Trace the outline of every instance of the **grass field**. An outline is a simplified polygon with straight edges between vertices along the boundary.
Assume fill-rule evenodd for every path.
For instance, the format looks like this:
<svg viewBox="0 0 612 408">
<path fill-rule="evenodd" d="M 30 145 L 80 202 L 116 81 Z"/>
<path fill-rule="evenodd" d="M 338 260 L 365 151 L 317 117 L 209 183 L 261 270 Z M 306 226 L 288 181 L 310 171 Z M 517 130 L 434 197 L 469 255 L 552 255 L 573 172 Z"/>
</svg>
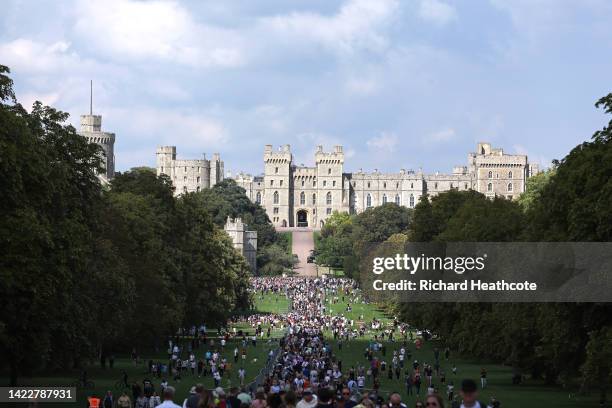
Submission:
<svg viewBox="0 0 612 408">
<path fill-rule="evenodd" d="M 151 359 L 165 363 L 168 359 L 168 354 L 164 351 L 159 353 L 152 353 L 141 356 L 139 364 L 134 364 L 128 355 L 117 355 L 113 369 L 108 368 L 102 369 L 97 363 L 87 367 L 88 378 L 94 382 L 95 387 L 91 389 L 83 389 L 77 388 L 77 403 L 45 403 L 45 407 L 80 407 L 87 406 L 86 401 L 87 397 L 92 395 L 103 396 L 107 390 L 111 390 L 116 397 L 120 395 L 122 389 L 115 386 L 116 382 L 120 379 L 122 370 L 128 372 L 128 383 L 137 382 L 142 385 L 143 379 L 149 378 L 157 388 L 162 379 L 152 377 L 147 372 L 147 362 Z M 257 347 L 248 346 L 246 362 L 244 366 L 246 371 L 246 383 L 252 382 L 265 365 L 268 352 L 272 349 L 278 348 L 278 339 L 284 334 L 279 330 L 274 330 L 271 336 L 271 344 L 267 338 L 257 340 Z M 21 378 L 19 382 L 20 386 L 65 386 L 74 382 L 80 376 L 80 370 L 74 370 L 69 372 L 44 374 L 31 378 Z M 202 383 L 208 388 L 213 388 L 215 382 L 210 375 L 203 377 L 192 376 L 189 370 L 180 381 L 174 381 L 168 377 L 169 384 L 177 389 L 176 403 L 182 404 L 183 399 L 187 396 L 190 388 L 197 383 Z M 240 340 L 230 340 L 222 352 L 223 356 L 232 363 L 232 367 L 228 375 L 224 375 L 221 385 L 225 388 L 239 385 L 238 370 L 242 364 L 241 359 L 237 364 L 233 365 L 233 352 L 236 345 L 241 346 Z M 270 313 L 276 311 L 287 312 L 289 301 L 283 296 L 266 296 L 263 300 L 256 296 L 255 303 L 255 312 Z M 253 328 L 246 323 L 235 324 L 236 329 L 253 333 Z M 201 346 L 195 353 L 197 357 L 202 356 L 207 350 L 207 346 Z M 1 381 L 3 385 L 8 385 L 8 378 L 2 376 Z M 210 330 L 210 335 L 216 334 L 216 330 Z M 127 391 L 131 399 L 131 391 Z"/>
<path fill-rule="evenodd" d="M 478 380 L 481 367 L 487 368 L 489 386 L 481 392 L 481 401 L 488 402 L 491 396 L 497 397 L 502 403 L 502 407 L 533 408 L 548 407 L 563 408 L 598 407 L 595 396 L 574 396 L 558 387 L 549 387 L 539 382 L 530 380 L 520 385 L 511 385 L 512 368 L 453 355 L 447 361 L 441 358 L 441 366 L 447 374 L 447 381 L 454 381 L 456 391 L 462 379 L 471 378 Z M 90 390 L 78 389 L 78 404 L 44 404 L 49 407 L 72 406 L 85 406 L 86 396 L 94 394 L 100 396 L 107 390 L 112 390 L 116 396 L 121 391 L 115 388 L 115 384 L 120 377 L 122 368 L 128 373 L 130 382 L 137 381 L 142 384 L 142 380 L 147 377 L 145 361 L 152 359 L 163 362 L 167 360 L 167 353 L 161 353 L 142 356 L 142 362 L 135 366 L 128 356 L 117 356 L 114 369 L 103 369 L 96 365 L 88 367 L 88 375 L 95 383 L 95 388 Z M 368 362 L 364 355 L 364 351 L 371 339 L 369 335 L 353 341 L 344 342 L 340 351 L 337 342 L 333 340 L 331 332 L 327 332 L 326 336 L 332 345 L 335 354 L 342 363 L 343 371 L 348 372 L 349 367 L 367 366 Z M 278 347 L 277 339 L 283 334 L 279 329 L 272 333 L 272 340 L 269 344 L 267 339 L 259 340 L 257 347 L 247 347 L 246 371 L 247 383 L 255 378 L 265 364 L 267 354 L 270 349 Z M 366 321 L 376 318 L 386 323 L 391 320 L 373 305 L 359 303 L 352 305 L 352 312 L 346 313 L 346 303 L 339 302 L 335 304 L 328 303 L 328 313 L 343 314 L 349 318 L 358 321 L 362 315 Z M 255 295 L 256 311 L 260 313 L 282 313 L 288 310 L 288 301 L 284 296 L 270 295 L 263 296 Z M 44 375 L 29 379 L 21 379 L 20 385 L 44 385 L 49 386 L 70 384 L 78 377 L 79 371 L 65 373 Z M 211 376 L 199 378 L 188 373 L 178 383 L 169 378 L 169 383 L 177 388 L 177 402 L 182 403 L 192 385 L 200 381 L 208 388 L 214 387 Z M 417 396 L 406 396 L 403 371 L 401 378 L 389 380 L 386 372 L 381 373 L 381 389 L 384 394 L 393 391 L 399 391 L 410 408 L 414 405 Z M 414 361 L 433 363 L 434 358 L 433 349 L 439 345 L 434 341 L 429 341 L 419 350 L 411 343 L 408 347 Z M 390 364 L 393 352 L 401 347 L 400 342 L 386 342 L 386 357 L 379 351 L 374 355 Z M 240 361 L 222 381 L 221 386 L 226 387 L 239 384 L 237 373 Z M 233 362 L 233 350 L 238 341 L 229 341 L 223 353 L 228 360 Z M 234 325 L 237 330 L 253 331 L 247 323 Z M 198 357 L 207 351 L 204 346 L 195 352 Z M 454 363 L 458 368 L 457 374 L 454 379 L 451 368 Z M 421 397 L 427 392 L 425 383 L 421 389 Z M 153 378 L 153 383 L 157 386 L 161 380 Z M 372 386 L 371 380 L 366 383 L 366 389 Z M 8 380 L 3 377 L 2 382 L 7 385 Z"/>
<path fill-rule="evenodd" d="M 441 369 L 446 372 L 447 382 L 453 381 L 457 392 L 463 379 L 471 378 L 479 382 L 481 368 L 487 369 L 488 386 L 480 392 L 482 402 L 489 402 L 492 395 L 502 402 L 502 407 L 536 408 L 543 407 L 569 408 L 588 407 L 598 407 L 596 396 L 577 396 L 570 392 L 557 387 L 546 386 L 542 382 L 529 380 L 520 385 L 511 385 L 512 371 L 511 367 L 479 361 L 455 355 L 451 352 L 449 360 L 445 361 L 442 355 L 440 363 Z M 363 354 L 373 336 L 368 335 L 354 341 L 343 342 L 341 351 L 329 331 L 326 335 L 333 346 L 334 353 L 342 362 L 343 372 L 348 372 L 349 367 L 362 365 L 367 368 L 369 363 Z M 366 321 L 376 318 L 386 324 L 390 320 L 383 311 L 370 304 L 353 304 L 351 312 L 346 313 L 346 303 L 328 304 L 329 312 L 335 315 L 343 314 L 348 318 L 358 321 L 362 314 Z M 400 379 L 388 379 L 386 371 L 380 375 L 381 390 L 384 394 L 394 391 L 400 392 L 408 407 L 414 406 L 417 396 L 407 396 L 403 369 Z M 419 351 L 414 344 L 409 344 L 408 349 L 412 354 L 412 360 L 434 365 L 434 348 L 445 349 L 442 345 L 435 341 L 425 342 Z M 401 341 L 392 342 L 384 341 L 386 348 L 386 357 L 380 351 L 373 354 L 381 360 L 385 360 L 390 368 L 393 351 L 401 349 Z M 441 395 L 446 395 L 446 390 L 434 379 L 434 387 L 439 388 Z M 426 394 L 427 388 L 425 381 L 421 388 L 421 398 Z M 454 364 L 457 368 L 457 375 L 453 377 L 452 370 Z M 366 383 L 366 389 L 372 386 L 371 380 Z"/>
</svg>

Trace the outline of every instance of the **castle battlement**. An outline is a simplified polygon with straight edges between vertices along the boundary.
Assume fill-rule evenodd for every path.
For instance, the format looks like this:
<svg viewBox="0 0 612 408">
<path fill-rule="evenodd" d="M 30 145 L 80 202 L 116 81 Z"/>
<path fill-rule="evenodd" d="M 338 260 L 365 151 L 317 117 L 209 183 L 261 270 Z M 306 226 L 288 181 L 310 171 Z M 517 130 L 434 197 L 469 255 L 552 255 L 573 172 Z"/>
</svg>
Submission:
<svg viewBox="0 0 612 408">
<path fill-rule="evenodd" d="M 218 153 L 213 154 L 213 159 L 207 160 L 204 153 L 202 159 L 177 159 L 176 146 L 158 146 L 156 150 L 157 162 L 157 174 L 160 175 L 164 174 L 170 178 L 174 187 L 176 195 L 191 192 L 197 192 L 203 189 L 212 187 L 219 182 L 223 180 L 224 170 L 224 164 Z"/>
<path fill-rule="evenodd" d="M 423 195 L 434 196 L 450 189 L 479 191 L 489 197 L 502 196 L 512 200 L 525 190 L 526 180 L 539 171 L 539 167 L 528 162 L 527 156 L 506 154 L 501 148 L 493 148 L 489 142 L 478 142 L 475 152 L 468 153 L 467 165 L 454 166 L 451 173 L 425 174 L 421 171 L 401 170 L 397 173 L 365 172 L 344 173 L 344 154 L 342 146 L 335 146 L 332 152 L 325 152 L 322 145 L 317 146 L 314 154 L 315 166 L 294 166 L 289 144 L 275 151 L 271 144 L 264 147 L 264 177 L 256 179 L 237 177 L 236 182 L 243 187 L 251 200 L 262 205 L 275 226 L 282 227 L 306 226 L 320 228 L 334 211 L 361 212 L 373 207 L 391 202 L 413 208 Z"/>
</svg>

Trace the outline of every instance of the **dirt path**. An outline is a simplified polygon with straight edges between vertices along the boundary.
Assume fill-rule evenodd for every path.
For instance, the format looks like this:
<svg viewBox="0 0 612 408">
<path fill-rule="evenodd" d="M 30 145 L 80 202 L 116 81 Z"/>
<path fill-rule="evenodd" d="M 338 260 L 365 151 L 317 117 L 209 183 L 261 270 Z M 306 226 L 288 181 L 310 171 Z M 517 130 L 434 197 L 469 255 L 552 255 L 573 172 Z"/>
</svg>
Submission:
<svg viewBox="0 0 612 408">
<path fill-rule="evenodd" d="M 307 263 L 307 259 L 310 254 L 310 251 L 314 249 L 314 244 L 313 231 L 309 229 L 292 229 L 292 252 L 298 255 L 299 259 L 299 262 L 295 271 L 301 276 L 317 276 L 317 269 L 315 263 Z"/>
</svg>

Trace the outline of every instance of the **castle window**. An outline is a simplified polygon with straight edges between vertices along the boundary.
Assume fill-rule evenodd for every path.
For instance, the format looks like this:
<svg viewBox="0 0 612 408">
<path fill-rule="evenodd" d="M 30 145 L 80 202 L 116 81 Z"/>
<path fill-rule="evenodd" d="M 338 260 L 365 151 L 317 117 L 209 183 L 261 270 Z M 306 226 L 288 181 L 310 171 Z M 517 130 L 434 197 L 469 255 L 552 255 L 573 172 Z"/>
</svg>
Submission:
<svg viewBox="0 0 612 408">
<path fill-rule="evenodd" d="M 399 187 L 399 183 L 396 183 L 396 189 L 400 188 Z"/>
<path fill-rule="evenodd" d="M 387 202 L 387 198 L 386 194 L 383 194 L 382 200 L 383 204 L 386 204 Z"/>
<path fill-rule="evenodd" d="M 334 181 L 336 180 L 332 181 L 332 186 L 334 186 L 335 188 L 336 184 L 336 181 Z"/>
<path fill-rule="evenodd" d="M 507 187 L 507 191 L 510 192 L 514 191 L 513 190 L 513 185 L 512 183 L 508 183 Z"/>
<path fill-rule="evenodd" d="M 370 182 L 368 182 L 367 185 L 368 188 L 370 188 Z"/>
<path fill-rule="evenodd" d="M 453 184 L 451 181 L 450 186 L 451 190 L 453 188 Z"/>
<path fill-rule="evenodd" d="M 186 175 L 184 178 L 184 182 L 187 182 L 187 178 Z"/>
<path fill-rule="evenodd" d="M 302 192 L 300 194 L 300 205 L 305 205 L 305 194 L 306 193 Z"/>
<path fill-rule="evenodd" d="M 327 186 L 326 185 L 326 180 L 324 180 L 323 183 L 323 187 Z"/>
<path fill-rule="evenodd" d="M 368 194 L 366 198 L 366 208 L 370 208 L 372 205 L 372 199 L 370 194 Z"/>
<path fill-rule="evenodd" d="M 270 186 L 274 186 L 273 185 L 274 180 L 270 180 Z"/>
<path fill-rule="evenodd" d="M 187 193 L 187 186 L 184 186 L 183 188 L 183 192 L 186 193 Z"/>
<path fill-rule="evenodd" d="M 326 210 L 326 214 L 329 215 L 333 214 L 332 213 L 332 209 L 331 208 L 327 208 Z"/>
<path fill-rule="evenodd" d="M 413 194 L 411 194 L 409 200 L 409 204 L 411 208 L 413 208 L 415 204 L 415 199 Z"/>
<path fill-rule="evenodd" d="M 273 195 L 273 204 L 278 204 L 279 202 L 279 195 L 278 191 L 275 191 Z"/>
<path fill-rule="evenodd" d="M 312 205 L 316 205 L 316 194 L 313 194 L 312 197 Z"/>
<path fill-rule="evenodd" d="M 164 169 L 163 165 L 160 169 L 160 172 L 163 173 L 164 171 Z"/>
<path fill-rule="evenodd" d="M 281 179 L 279 183 L 281 187 L 283 184 L 283 180 L 282 181 Z"/>
<path fill-rule="evenodd" d="M 331 175 L 332 169 L 330 168 L 328 168 L 328 175 Z"/>
<path fill-rule="evenodd" d="M 184 167 L 184 172 L 187 172 L 187 167 Z"/>
<path fill-rule="evenodd" d="M 278 167 L 275 167 L 275 174 L 278 174 Z"/>
<path fill-rule="evenodd" d="M 313 181 L 313 187 L 316 187 L 316 181 Z"/>
<path fill-rule="evenodd" d="M 197 183 L 200 183 L 201 178 L 198 176 L 196 179 Z"/>
<path fill-rule="evenodd" d="M 488 174 L 488 178 L 492 178 L 492 171 L 489 171 Z"/>
<path fill-rule="evenodd" d="M 492 183 L 488 183 L 487 187 L 487 191 L 490 191 L 488 192 L 492 191 Z"/>
<path fill-rule="evenodd" d="M 305 184 L 304 180 L 302 180 L 301 184 L 302 188 Z"/>
<path fill-rule="evenodd" d="M 400 199 L 400 195 L 398 194 L 396 194 L 395 199 L 395 204 L 399 206 L 401 203 Z"/>
<path fill-rule="evenodd" d="M 279 208 L 278 207 L 274 207 L 273 209 L 273 213 L 276 214 L 280 213 L 279 212 Z"/>
<path fill-rule="evenodd" d="M 513 176 L 512 171 L 509 171 L 508 176 L 509 179 L 512 179 Z"/>
<path fill-rule="evenodd" d="M 259 192 L 257 192 L 256 197 L 256 202 L 257 204 L 261 204 L 261 193 Z"/>
<path fill-rule="evenodd" d="M 464 187 L 467 191 L 468 187 L 468 184 L 466 183 L 464 185 Z"/>
<path fill-rule="evenodd" d="M 434 185 L 434 189 L 438 189 L 438 184 L 437 181 Z"/>
<path fill-rule="evenodd" d="M 331 192 L 328 192 L 326 196 L 326 203 L 327 205 L 331 205 L 332 203 L 332 196 Z"/>
<path fill-rule="evenodd" d="M 316 209 L 313 209 L 312 212 L 314 216 L 316 213 Z"/>
<path fill-rule="evenodd" d="M 200 190 L 200 186 L 197 186 L 196 189 L 197 192 L 201 191 Z"/>
<path fill-rule="evenodd" d="M 415 188 L 414 187 L 413 183 L 411 183 L 410 186 L 411 189 Z"/>
<path fill-rule="evenodd" d="M 385 188 L 385 190 L 387 186 L 386 182 L 384 183 L 383 184 L 383 188 Z"/>
</svg>

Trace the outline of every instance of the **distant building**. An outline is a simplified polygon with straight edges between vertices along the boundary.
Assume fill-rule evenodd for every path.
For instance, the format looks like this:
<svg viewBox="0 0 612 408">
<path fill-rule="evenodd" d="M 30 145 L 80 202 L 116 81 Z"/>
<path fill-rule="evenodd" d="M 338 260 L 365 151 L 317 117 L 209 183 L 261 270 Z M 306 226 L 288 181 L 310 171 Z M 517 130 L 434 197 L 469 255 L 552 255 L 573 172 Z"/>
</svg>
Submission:
<svg viewBox="0 0 612 408">
<path fill-rule="evenodd" d="M 527 179 L 539 172 L 538 166 L 528 162 L 527 156 L 506 154 L 499 148 L 492 148 L 490 143 L 477 143 L 476 152 L 468 153 L 468 166 L 455 166 L 451 174 L 425 174 L 418 172 L 402 170 L 397 173 L 363 172 L 345 173 L 343 167 L 345 159 L 342 146 L 335 146 L 334 152 L 324 152 L 322 146 L 318 146 L 315 155 L 315 167 L 295 166 L 289 144 L 276 151 L 266 144 L 264 151 L 264 173 L 261 177 L 241 173 L 234 177 L 237 184 L 245 189 L 247 196 L 264 207 L 272 223 L 278 227 L 322 227 L 329 216 L 335 211 L 357 213 L 388 202 L 412 208 L 417 204 L 422 195 L 434 196 L 442 192 L 452 190 L 475 190 L 489 197 L 502 196 L 508 199 L 516 199 L 525 189 Z"/>
<path fill-rule="evenodd" d="M 165 174 L 169 176 L 175 189 L 175 196 L 187 192 L 197 192 L 203 189 L 212 187 L 224 179 L 224 163 L 220 159 L 220 155 L 216 152 L 211 160 L 207 160 L 205 156 L 201 159 L 184 159 L 178 160 L 176 157 L 176 146 L 161 146 L 157 148 L 157 175 Z"/>
<path fill-rule="evenodd" d="M 250 266 L 251 272 L 256 275 L 257 269 L 256 259 L 257 247 L 257 231 L 249 231 L 247 225 L 243 223 L 240 218 L 232 219 L 228 217 L 224 229 L 231 238 L 235 248 L 244 256 Z"/>
<path fill-rule="evenodd" d="M 103 183 L 107 183 L 114 177 L 115 171 L 115 163 L 114 150 L 115 134 L 112 133 L 101 131 L 102 115 L 94 115 L 90 113 L 89 115 L 80 115 L 80 130 L 78 134 L 86 138 L 91 143 L 97 144 L 102 147 L 103 153 L 102 157 L 104 168 L 104 172 L 98 175 Z"/>
</svg>

